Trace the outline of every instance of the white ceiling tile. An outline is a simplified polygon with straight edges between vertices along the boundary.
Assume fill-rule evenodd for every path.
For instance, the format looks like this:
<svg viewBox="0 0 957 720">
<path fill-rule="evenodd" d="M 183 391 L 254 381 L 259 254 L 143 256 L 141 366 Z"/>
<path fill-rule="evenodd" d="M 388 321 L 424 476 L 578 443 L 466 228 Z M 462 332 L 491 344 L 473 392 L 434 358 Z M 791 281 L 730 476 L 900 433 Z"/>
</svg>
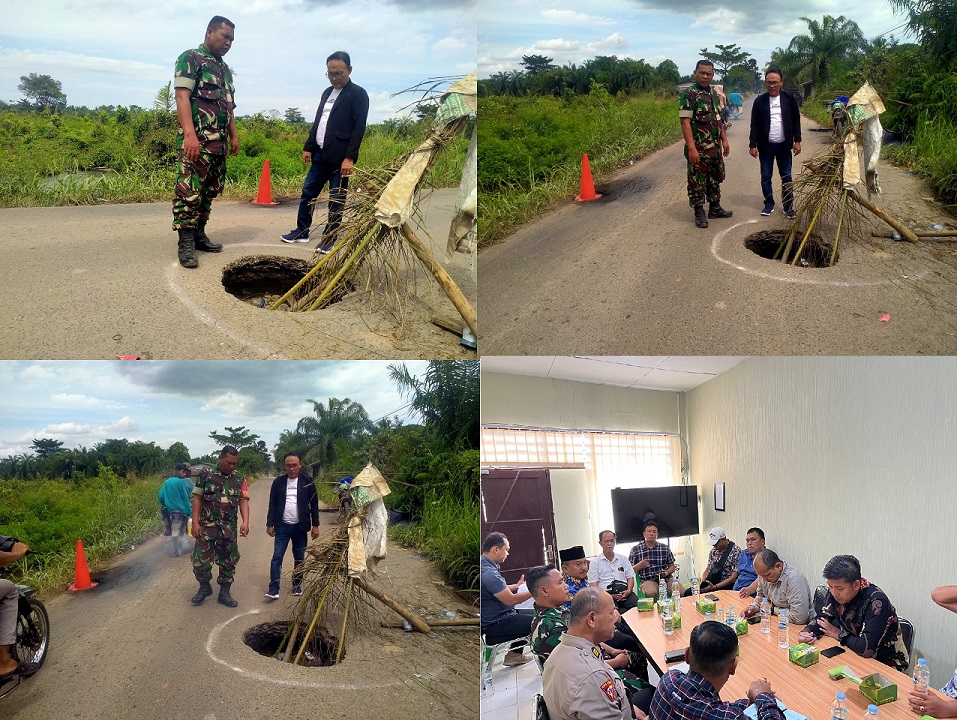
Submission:
<svg viewBox="0 0 957 720">
<path fill-rule="evenodd" d="M 554 356 L 492 356 L 481 358 L 481 370 L 486 371 L 508 374 L 537 376 L 546 377 L 554 360 Z"/>
<path fill-rule="evenodd" d="M 649 372 L 649 368 L 638 367 L 588 358 L 580 357 L 557 357 L 549 373 L 550 378 L 598 383 L 626 387 L 632 386 Z"/>
<path fill-rule="evenodd" d="M 728 370 L 747 359 L 743 356 L 673 356 L 668 358 L 657 367 L 663 370 L 668 370 L 711 374 L 715 375 Z"/>
</svg>

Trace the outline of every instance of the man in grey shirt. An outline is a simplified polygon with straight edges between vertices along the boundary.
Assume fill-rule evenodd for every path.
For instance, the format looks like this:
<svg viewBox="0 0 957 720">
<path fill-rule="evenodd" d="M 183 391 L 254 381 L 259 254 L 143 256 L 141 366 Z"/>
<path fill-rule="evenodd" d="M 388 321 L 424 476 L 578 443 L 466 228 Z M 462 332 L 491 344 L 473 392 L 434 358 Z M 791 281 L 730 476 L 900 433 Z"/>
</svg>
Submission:
<svg viewBox="0 0 957 720">
<path fill-rule="evenodd" d="M 745 618 L 758 614 L 763 599 L 768 597 L 774 613 L 774 608 L 782 608 L 788 611 L 789 622 L 804 625 L 809 621 L 810 605 L 810 591 L 808 582 L 797 569 L 781 560 L 773 550 L 765 549 L 758 552 L 754 558 L 754 569 L 758 577 L 758 585 L 755 599 L 742 613 Z"/>
</svg>

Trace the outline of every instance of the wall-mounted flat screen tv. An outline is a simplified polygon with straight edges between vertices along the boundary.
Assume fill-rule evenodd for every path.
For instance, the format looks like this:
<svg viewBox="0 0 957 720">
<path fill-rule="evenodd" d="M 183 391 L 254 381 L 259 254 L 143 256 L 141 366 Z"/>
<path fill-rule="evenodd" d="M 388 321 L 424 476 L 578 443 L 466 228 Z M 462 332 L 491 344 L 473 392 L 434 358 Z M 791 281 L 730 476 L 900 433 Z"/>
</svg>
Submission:
<svg viewBox="0 0 957 720">
<path fill-rule="evenodd" d="M 614 523 L 618 544 L 637 542 L 643 540 L 643 528 L 648 519 L 655 519 L 659 527 L 659 537 L 664 538 L 699 534 L 699 523 L 696 486 L 681 485 L 674 486 L 625 489 L 617 488 L 611 490 L 611 495 Z"/>
</svg>

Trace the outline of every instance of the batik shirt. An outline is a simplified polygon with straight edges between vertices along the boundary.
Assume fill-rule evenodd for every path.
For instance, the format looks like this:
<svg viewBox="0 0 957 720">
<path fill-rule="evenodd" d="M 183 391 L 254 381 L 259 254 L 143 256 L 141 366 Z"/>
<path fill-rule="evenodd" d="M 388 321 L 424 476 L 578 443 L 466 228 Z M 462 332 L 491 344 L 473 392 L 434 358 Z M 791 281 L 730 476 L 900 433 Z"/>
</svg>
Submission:
<svg viewBox="0 0 957 720">
<path fill-rule="evenodd" d="M 574 580 L 564 575 L 564 579 L 569 592 L 572 597 L 580 590 L 589 587 L 589 583 L 587 577 L 581 580 Z M 570 607 L 571 599 L 566 603 L 566 607 Z"/>
<path fill-rule="evenodd" d="M 731 702 L 723 702 L 713 685 L 701 675 L 693 671 L 686 674 L 678 670 L 670 670 L 661 680 L 652 700 L 649 716 L 652 720 L 736 720 L 743 717 L 744 710 L 751 704 L 747 698 Z M 772 694 L 764 692 L 757 695 L 755 699 L 758 720 L 781 720 L 783 716 Z"/>
<path fill-rule="evenodd" d="M 233 81 L 231 71 L 225 63 L 207 50 L 204 46 L 182 53 L 176 61 L 173 84 L 174 88 L 187 88 L 191 93 L 192 122 L 202 150 L 211 154 L 226 154 L 228 147 L 228 129 L 235 107 Z M 178 142 L 182 148 L 184 136 L 180 127 Z"/>
<path fill-rule="evenodd" d="M 824 633 L 818 626 L 818 620 L 825 618 L 841 632 L 839 642 L 863 657 L 872 657 L 905 673 L 909 663 L 908 654 L 902 638 L 896 611 L 886 595 L 876 586 L 862 578 L 860 592 L 846 605 L 838 604 L 829 591 L 819 597 L 815 596 L 815 619 L 804 629 L 820 638 Z"/>
<path fill-rule="evenodd" d="M 689 118 L 691 122 L 692 137 L 698 151 L 712 157 L 721 157 L 722 149 L 721 134 L 722 122 L 719 110 L 720 100 L 713 88 L 702 88 L 695 84 L 680 94 L 679 101 L 679 118 Z"/>
<path fill-rule="evenodd" d="M 726 580 L 738 569 L 738 561 L 741 553 L 741 549 L 729 540 L 730 548 L 724 563 L 720 568 L 720 578 L 719 582 Z M 709 572 L 714 572 L 718 567 L 718 562 L 725 551 L 718 551 L 716 547 L 713 547 L 708 556 L 708 564 L 710 568 Z"/>
</svg>

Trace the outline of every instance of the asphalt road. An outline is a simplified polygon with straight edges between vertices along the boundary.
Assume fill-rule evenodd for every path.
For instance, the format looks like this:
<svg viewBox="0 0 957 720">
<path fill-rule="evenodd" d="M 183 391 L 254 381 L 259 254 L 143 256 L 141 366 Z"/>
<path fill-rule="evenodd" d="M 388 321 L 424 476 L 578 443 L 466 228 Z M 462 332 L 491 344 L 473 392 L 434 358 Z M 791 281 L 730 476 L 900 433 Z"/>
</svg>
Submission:
<svg viewBox="0 0 957 720">
<path fill-rule="evenodd" d="M 721 204 L 735 213 L 732 219 L 712 220 L 708 230 L 696 229 L 688 202 L 682 143 L 675 144 L 619 172 L 597 188 L 605 197 L 589 203 L 560 202 L 540 219 L 480 254 L 481 353 L 495 355 L 580 355 L 957 354 L 957 317 L 951 300 L 957 296 L 957 271 L 907 243 L 854 243 L 842 248 L 839 262 L 834 268 L 798 269 L 756 256 L 743 246 L 746 237 L 762 229 L 784 229 L 778 180 L 774 180 L 779 209 L 769 218 L 761 217 L 759 165 L 748 153 L 748 110 L 728 133 L 731 146 Z M 898 168 L 881 166 L 887 202 L 898 192 L 911 194 L 916 203 L 924 203 L 914 181 Z M 802 160 L 818 152 L 830 139 L 805 118 Z"/>
<path fill-rule="evenodd" d="M 348 641 L 343 663 L 325 668 L 295 667 L 260 655 L 243 643 L 243 633 L 254 625 L 291 618 L 292 597 L 288 594 L 291 550 L 285 558 L 282 597 L 274 603 L 264 599 L 273 542 L 265 533 L 265 517 L 270 481 L 267 477 L 251 486 L 251 533 L 240 541 L 241 556 L 232 593 L 240 606 L 231 609 L 215 602 L 215 595 L 196 608 L 188 602 L 197 587 L 188 555 L 173 559 L 167 538 L 157 537 L 125 554 L 107 573 L 92 572 L 100 586 L 83 592 L 43 598 L 51 616 L 51 643 L 48 658 L 42 670 L 0 701 L 0 716 L 6 720 L 45 720 L 60 719 L 215 720 L 219 718 L 255 718 L 259 720 L 352 720 L 384 716 L 401 719 L 465 720 L 478 715 L 478 686 L 472 666 L 459 673 L 461 658 L 450 655 L 449 643 L 460 642 L 447 631 L 427 635 L 391 630 L 355 633 Z M 410 561 L 420 568 L 418 576 L 397 571 L 400 554 L 412 556 L 410 551 L 390 546 L 385 568 L 395 574 L 372 582 L 408 605 L 416 582 L 429 582 L 419 560 Z M 328 532 L 333 513 L 322 512 L 323 532 Z M 391 611 L 383 609 L 383 618 L 394 622 L 400 618 Z M 468 656 L 478 656 L 476 636 Z"/>
<path fill-rule="evenodd" d="M 404 325 L 380 302 L 374 307 L 363 289 L 325 309 L 309 313 L 268 312 L 226 293 L 221 283 L 223 266 L 247 255 L 275 255 L 310 259 L 316 243 L 288 245 L 278 239 L 295 224 L 296 201 L 269 208 L 238 201 L 216 200 L 208 230 L 211 239 L 225 244 L 221 254 L 200 253 L 200 268 L 188 271 L 178 265 L 169 203 L 69 207 L 0 209 L 0 280 L 5 296 L 0 309 L 0 359 L 110 359 L 122 354 L 148 359 L 475 358 L 475 353 L 460 347 L 459 338 L 430 324 L 431 315 L 459 316 L 443 291 L 416 261 L 416 297 L 406 300 Z M 433 253 L 442 261 L 457 189 L 438 190 L 421 203 L 426 232 L 431 236 Z M 445 267 L 473 304 L 477 295 L 472 257 L 457 254 Z"/>
</svg>

